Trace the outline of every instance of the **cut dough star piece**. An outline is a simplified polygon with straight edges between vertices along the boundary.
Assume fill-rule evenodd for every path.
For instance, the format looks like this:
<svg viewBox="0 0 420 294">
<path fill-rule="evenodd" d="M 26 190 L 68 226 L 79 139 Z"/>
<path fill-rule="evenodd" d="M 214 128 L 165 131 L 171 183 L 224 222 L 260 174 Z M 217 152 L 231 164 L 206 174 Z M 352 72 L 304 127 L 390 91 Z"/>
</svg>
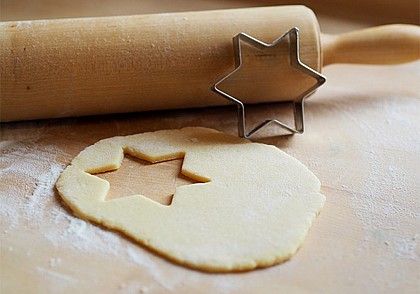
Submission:
<svg viewBox="0 0 420 294">
<path fill-rule="evenodd" d="M 179 130 L 166 130 L 123 137 L 114 137 L 100 141 L 81 152 L 63 172 L 56 185 L 62 198 L 78 216 L 122 232 L 144 245 L 173 261 L 199 270 L 221 272 L 249 270 L 273 265 L 289 259 L 300 247 L 312 223 L 324 204 L 325 198 L 320 192 L 320 182 L 305 166 L 295 159 L 273 146 L 255 143 L 213 130 L 202 128 L 186 128 Z M 205 183 L 177 187 L 171 206 L 162 205 L 141 195 L 136 195 L 105 201 L 109 188 L 109 182 L 91 174 L 119 168 L 125 153 L 152 162 L 157 162 L 185 157 L 181 173 L 191 178 Z"/>
</svg>

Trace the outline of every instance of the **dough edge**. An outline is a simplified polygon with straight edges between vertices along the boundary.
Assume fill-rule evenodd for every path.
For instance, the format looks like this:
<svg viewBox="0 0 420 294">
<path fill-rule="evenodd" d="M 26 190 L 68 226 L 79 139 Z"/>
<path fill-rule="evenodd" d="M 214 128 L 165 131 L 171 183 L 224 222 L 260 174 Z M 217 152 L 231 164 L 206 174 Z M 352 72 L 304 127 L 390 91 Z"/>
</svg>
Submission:
<svg viewBox="0 0 420 294">
<path fill-rule="evenodd" d="M 314 176 L 318 182 L 318 190 L 315 194 L 322 197 L 321 203 L 312 218 L 309 225 L 305 231 L 301 231 L 299 245 L 294 251 L 290 251 L 286 256 L 280 252 L 277 255 L 265 256 L 258 259 L 250 259 L 249 262 L 239 261 L 241 262 L 205 264 L 193 261 L 173 255 L 165 250 L 161 250 L 151 245 L 150 240 L 144 240 L 132 234 L 123 227 L 121 227 L 117 224 L 106 223 L 106 221 L 92 217 L 92 215 L 84 213 L 76 204 L 62 193 L 64 185 L 66 187 L 64 172 L 58 179 L 56 186 L 62 199 L 71 209 L 75 215 L 83 219 L 100 225 L 108 229 L 114 230 L 127 236 L 146 248 L 151 251 L 171 261 L 188 267 L 194 269 L 206 272 L 242 272 L 272 266 L 289 260 L 301 247 L 315 219 L 319 214 L 325 202 L 325 196 L 320 193 L 320 181 Z M 182 158 L 184 155 L 169 156 L 168 158 L 161 158 L 154 160 L 156 158 L 145 156 L 137 156 L 140 154 L 134 154 L 122 149 L 122 157 L 125 153 L 154 162 L 169 160 L 177 158 Z M 212 129 L 188 127 L 180 130 L 169 130 L 144 133 L 128 136 L 129 137 L 146 134 L 151 134 L 168 131 L 200 130 L 221 133 Z M 269 146 L 283 153 L 288 157 L 292 158 L 312 174 L 304 165 L 286 153 L 274 146 Z M 241 143 L 250 143 L 248 140 L 235 137 L 234 141 Z M 97 142 L 97 143 L 114 139 L 125 138 L 123 137 L 112 137 Z M 76 158 L 88 148 L 86 148 L 75 158 L 65 171 L 72 165 Z M 103 169 L 110 170 L 119 168 L 119 166 L 112 168 L 108 166 Z M 109 189 L 109 183 L 101 178 L 101 180 L 108 185 L 107 189 Z M 101 172 L 103 170 L 95 170 L 91 173 Z M 124 198 L 140 196 L 138 195 L 132 195 Z M 256 143 L 251 143 L 268 146 L 264 144 Z M 86 173 L 90 176 L 94 177 L 96 176 Z"/>
</svg>

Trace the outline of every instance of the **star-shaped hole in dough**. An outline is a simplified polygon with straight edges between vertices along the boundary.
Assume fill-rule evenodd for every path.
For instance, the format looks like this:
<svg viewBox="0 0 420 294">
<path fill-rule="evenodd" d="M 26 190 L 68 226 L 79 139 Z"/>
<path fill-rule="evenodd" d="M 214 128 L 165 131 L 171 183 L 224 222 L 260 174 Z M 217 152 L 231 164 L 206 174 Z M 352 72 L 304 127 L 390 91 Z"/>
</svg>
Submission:
<svg viewBox="0 0 420 294">
<path fill-rule="evenodd" d="M 151 163 L 126 154 L 125 155 L 120 168 L 116 170 L 97 174 L 94 175 L 106 180 L 110 183 L 110 190 L 106 199 L 109 200 L 139 194 L 164 205 L 170 205 L 174 194 L 177 187 L 192 184 L 201 183 L 182 174 L 181 170 L 183 159 L 177 159 L 155 163 Z"/>
<path fill-rule="evenodd" d="M 233 39 L 235 63 L 235 67 L 232 71 L 215 83 L 212 87 L 214 91 L 238 106 L 238 136 L 248 138 L 269 124 L 276 124 L 293 133 L 304 133 L 304 100 L 327 80 L 323 75 L 306 65 L 300 60 L 299 47 L 299 28 L 293 28 L 279 38 L 268 44 L 244 33 L 240 33 Z M 252 103 L 270 102 L 285 101 L 293 102 L 294 125 L 290 125 L 277 119 L 269 119 L 262 122 L 249 132 L 246 131 L 245 104 Z M 298 87 L 291 87 L 291 84 L 298 85 Z M 291 81 L 300 81 L 295 84 Z M 229 87 L 229 81 L 233 82 Z"/>
</svg>

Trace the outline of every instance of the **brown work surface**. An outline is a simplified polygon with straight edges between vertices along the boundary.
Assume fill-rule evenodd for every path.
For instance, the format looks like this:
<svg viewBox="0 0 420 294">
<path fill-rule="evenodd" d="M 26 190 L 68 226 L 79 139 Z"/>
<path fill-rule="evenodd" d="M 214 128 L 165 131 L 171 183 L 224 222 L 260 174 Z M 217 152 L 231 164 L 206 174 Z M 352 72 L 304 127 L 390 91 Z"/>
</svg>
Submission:
<svg viewBox="0 0 420 294">
<path fill-rule="evenodd" d="M 420 105 L 419 98 L 420 62 L 394 66 L 333 65 L 324 69 L 328 81 L 306 104 L 306 134 L 291 136 L 274 136 L 282 130 L 272 127 L 254 140 L 274 145 L 300 160 L 320 179 L 327 201 L 299 252 L 288 262 L 265 269 L 242 273 L 212 274 L 191 270 L 167 261 L 120 234 L 78 219 L 62 204 L 53 185 L 60 173 L 81 150 L 99 140 L 107 137 L 188 126 L 204 126 L 236 134 L 236 110 L 230 107 L 154 112 L 2 124 L 0 149 L 1 293 L 282 293 L 418 293 L 420 280 L 420 220 L 420 181 Z M 190 183 L 187 178 L 177 175 L 181 161 L 170 162 L 161 167 L 166 181 L 158 183 L 146 173 L 137 173 L 143 182 L 135 178 L 136 172 L 152 166 L 126 157 L 122 173 L 104 175 L 114 184 L 113 197 L 120 197 L 122 193 L 146 193 L 142 188 L 142 182 L 155 200 L 157 189 L 164 189 L 162 203 L 168 204 L 174 187 Z M 147 12 L 240 6 L 240 2 L 214 2 L 196 1 L 184 2 L 172 9 L 169 2 L 160 8 L 151 9 L 152 1 L 143 4 Z M 250 107 L 250 125 L 268 118 L 287 115 L 288 107 L 284 103 Z M 355 23 L 334 19 L 333 15 L 319 15 L 323 32 L 341 32 L 366 26 L 369 21 Z M 23 13 L 16 4 L 4 1 L 11 16 Z M 56 7 L 51 5 L 50 16 L 71 16 Z M 126 183 L 121 179 L 123 174 L 130 179 Z M 30 12 L 22 17 L 30 18 Z"/>
</svg>

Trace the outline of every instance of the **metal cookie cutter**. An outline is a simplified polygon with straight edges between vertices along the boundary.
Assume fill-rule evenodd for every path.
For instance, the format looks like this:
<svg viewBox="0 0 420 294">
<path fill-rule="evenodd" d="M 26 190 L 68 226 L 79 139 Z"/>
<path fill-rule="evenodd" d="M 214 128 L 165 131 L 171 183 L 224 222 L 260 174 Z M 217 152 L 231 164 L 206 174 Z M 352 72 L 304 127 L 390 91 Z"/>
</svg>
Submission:
<svg viewBox="0 0 420 294">
<path fill-rule="evenodd" d="M 244 33 L 240 33 L 233 38 L 234 53 L 235 61 L 235 67 L 231 72 L 221 79 L 216 82 L 211 88 L 214 91 L 230 101 L 232 101 L 237 105 L 238 129 L 238 136 L 245 138 L 249 138 L 266 126 L 272 123 L 276 124 L 292 133 L 298 133 L 300 134 L 304 132 L 304 102 L 306 98 L 313 94 L 318 87 L 325 83 L 326 79 L 323 75 L 301 62 L 299 55 L 299 29 L 294 27 L 271 43 L 267 44 L 255 38 Z M 294 122 L 294 126 L 291 126 L 277 119 L 270 119 L 263 122 L 249 132 L 246 131 L 245 107 L 243 102 L 239 99 L 221 90 L 218 86 L 241 68 L 242 62 L 242 55 L 240 43 L 242 41 L 260 50 L 275 46 L 284 40 L 289 35 L 289 45 L 290 65 L 294 68 L 315 79 L 316 83 L 297 97 L 290 100 L 293 104 Z"/>
</svg>

